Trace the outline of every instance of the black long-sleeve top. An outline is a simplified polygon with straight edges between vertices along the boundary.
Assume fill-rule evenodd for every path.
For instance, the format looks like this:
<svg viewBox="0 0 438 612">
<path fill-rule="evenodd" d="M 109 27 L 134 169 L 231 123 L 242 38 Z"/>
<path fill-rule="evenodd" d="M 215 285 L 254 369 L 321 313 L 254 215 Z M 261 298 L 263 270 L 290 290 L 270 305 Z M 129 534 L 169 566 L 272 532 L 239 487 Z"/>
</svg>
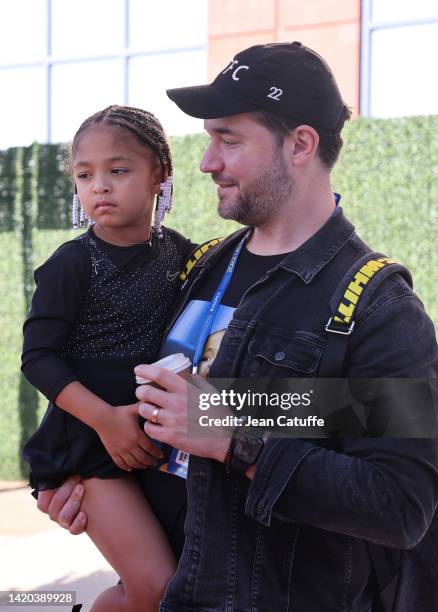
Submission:
<svg viewBox="0 0 438 612">
<path fill-rule="evenodd" d="M 35 273 L 36 288 L 28 318 L 24 325 L 24 344 L 22 358 L 22 370 L 28 380 L 51 401 L 41 425 L 24 447 L 24 456 L 31 466 L 34 485 L 40 488 L 58 483 L 71 473 L 90 475 L 91 468 L 99 471 L 102 464 L 110 461 L 96 434 L 75 418 L 61 410 L 54 403 L 58 394 L 68 384 L 77 380 L 111 405 L 121 405 L 134 402 L 136 385 L 133 369 L 137 364 L 155 361 L 160 348 L 165 327 L 180 286 L 178 274 L 195 245 L 174 230 L 163 228 L 163 240 L 153 234 L 152 243 L 123 247 L 112 245 L 96 237 L 91 229 L 76 239 L 61 246 Z"/>
</svg>

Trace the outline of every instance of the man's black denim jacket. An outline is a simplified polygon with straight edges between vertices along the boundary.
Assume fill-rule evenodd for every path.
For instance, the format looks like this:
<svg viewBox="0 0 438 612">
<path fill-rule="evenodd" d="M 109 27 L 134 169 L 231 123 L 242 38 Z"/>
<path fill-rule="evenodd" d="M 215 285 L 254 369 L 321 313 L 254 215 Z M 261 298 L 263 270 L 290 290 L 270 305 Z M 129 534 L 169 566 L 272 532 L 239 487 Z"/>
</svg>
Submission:
<svg viewBox="0 0 438 612">
<path fill-rule="evenodd" d="M 398 550 L 414 547 L 426 533 L 438 503 L 438 443 L 431 439 L 352 438 L 341 440 L 336 452 L 321 441 L 273 438 L 266 441 L 252 480 L 227 476 L 221 463 L 196 457 L 190 459 L 185 548 L 177 572 L 169 584 L 161 607 L 161 611 L 236 612 L 370 612 L 376 584 L 365 540 L 387 546 L 397 556 Z M 210 373 L 211 378 L 247 377 L 316 377 L 326 340 L 325 325 L 330 315 L 329 300 L 350 265 L 371 249 L 361 241 L 341 211 L 296 251 L 286 256 L 280 264 L 245 293 L 227 330 Z M 436 378 L 438 373 L 438 352 L 433 325 L 420 302 L 400 275 L 387 277 L 357 321 L 348 347 L 345 376 L 353 378 Z M 184 304 L 224 251 L 230 252 L 241 236 L 243 229 L 229 237 L 196 267 Z M 413 608 L 404 595 L 396 606 L 398 611 L 427 612 Z"/>
</svg>

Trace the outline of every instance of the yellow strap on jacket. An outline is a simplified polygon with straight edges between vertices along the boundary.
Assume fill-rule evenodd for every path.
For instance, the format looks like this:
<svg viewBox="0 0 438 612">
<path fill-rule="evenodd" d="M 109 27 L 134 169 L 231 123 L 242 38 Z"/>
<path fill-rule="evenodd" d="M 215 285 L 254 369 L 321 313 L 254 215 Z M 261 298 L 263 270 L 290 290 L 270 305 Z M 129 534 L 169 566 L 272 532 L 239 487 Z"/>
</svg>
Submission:
<svg viewBox="0 0 438 612">
<path fill-rule="evenodd" d="M 208 241 L 198 246 L 194 252 L 193 251 L 186 263 L 182 272 L 180 273 L 179 278 L 182 281 L 186 281 L 190 273 L 196 264 L 207 252 L 211 248 L 215 246 L 221 242 L 225 237 L 220 237 Z"/>
</svg>

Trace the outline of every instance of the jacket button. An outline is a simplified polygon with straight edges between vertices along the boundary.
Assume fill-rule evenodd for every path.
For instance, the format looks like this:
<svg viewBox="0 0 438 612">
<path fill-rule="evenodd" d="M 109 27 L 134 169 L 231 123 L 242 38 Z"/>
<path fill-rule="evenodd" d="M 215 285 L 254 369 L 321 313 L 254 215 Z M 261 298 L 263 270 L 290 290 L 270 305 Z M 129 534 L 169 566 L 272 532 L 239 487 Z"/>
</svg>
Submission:
<svg viewBox="0 0 438 612">
<path fill-rule="evenodd" d="M 275 354 L 274 358 L 276 361 L 280 361 L 284 359 L 285 357 L 285 353 L 282 351 L 280 351 Z"/>
</svg>

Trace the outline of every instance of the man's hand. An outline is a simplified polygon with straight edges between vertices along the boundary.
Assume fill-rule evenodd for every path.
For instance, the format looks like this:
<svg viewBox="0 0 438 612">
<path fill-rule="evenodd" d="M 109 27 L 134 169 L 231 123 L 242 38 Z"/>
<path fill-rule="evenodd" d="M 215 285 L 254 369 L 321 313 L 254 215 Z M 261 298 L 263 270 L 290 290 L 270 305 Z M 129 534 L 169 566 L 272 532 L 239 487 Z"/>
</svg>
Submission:
<svg viewBox="0 0 438 612">
<path fill-rule="evenodd" d="M 157 465 L 157 459 L 163 458 L 163 452 L 145 436 L 138 423 L 138 404 L 114 407 L 98 425 L 96 430 L 102 442 L 115 464 L 121 469 L 129 472 L 134 468 L 141 469 Z"/>
<path fill-rule="evenodd" d="M 62 527 L 69 530 L 71 534 L 77 535 L 85 531 L 87 523 L 87 516 L 80 508 L 84 493 L 84 488 L 81 484 L 81 480 L 79 476 L 74 476 L 69 478 L 57 489 L 41 491 L 38 494 L 37 506 L 39 510 L 49 515 L 50 519 L 56 522 Z"/>
<path fill-rule="evenodd" d="M 135 368 L 136 375 L 149 379 L 162 388 L 157 388 L 147 384 L 138 387 L 136 393 L 137 397 L 141 402 L 139 406 L 139 414 L 147 420 L 144 427 L 146 434 L 150 437 L 172 446 L 200 457 L 211 458 L 220 462 L 224 461 L 229 445 L 231 433 L 231 428 L 214 428 L 200 426 L 199 418 L 202 414 L 199 409 L 199 397 L 201 393 L 216 392 L 215 388 L 198 375 L 192 375 L 189 383 L 180 376 L 160 367 L 152 365 L 140 365 Z M 226 407 L 220 406 L 214 409 L 215 413 L 209 412 L 209 416 L 216 417 L 224 417 L 232 412 Z M 160 408 L 157 418 L 158 424 L 154 424 L 149 421 L 156 407 Z"/>
</svg>

